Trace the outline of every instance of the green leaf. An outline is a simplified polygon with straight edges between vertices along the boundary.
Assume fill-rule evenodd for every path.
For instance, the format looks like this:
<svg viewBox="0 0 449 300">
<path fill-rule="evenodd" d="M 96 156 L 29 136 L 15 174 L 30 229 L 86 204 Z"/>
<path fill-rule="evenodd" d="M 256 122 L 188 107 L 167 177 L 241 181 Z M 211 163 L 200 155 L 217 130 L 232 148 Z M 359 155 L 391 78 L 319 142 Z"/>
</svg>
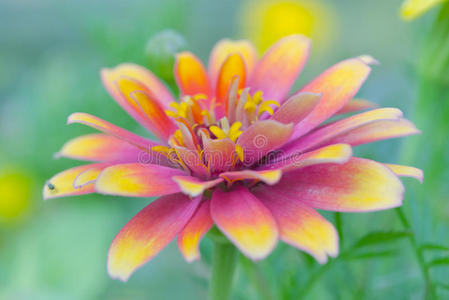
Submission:
<svg viewBox="0 0 449 300">
<path fill-rule="evenodd" d="M 411 233 L 407 231 L 381 231 L 377 232 L 373 232 L 366 235 L 361 238 L 354 244 L 353 248 L 358 248 L 367 246 L 371 246 L 375 245 L 384 244 L 389 242 L 396 241 L 403 238 L 408 237 L 412 234 Z"/>
<path fill-rule="evenodd" d="M 449 257 L 443 257 L 441 258 L 437 258 L 433 260 L 428 263 L 428 267 L 445 266 L 449 266 Z"/>
<path fill-rule="evenodd" d="M 397 254 L 397 252 L 393 250 L 384 250 L 380 251 L 373 251 L 361 253 L 350 253 L 345 256 L 344 259 L 351 260 L 367 259 L 378 258 L 393 256 L 393 255 Z"/>
<path fill-rule="evenodd" d="M 449 290 L 449 284 L 441 283 L 442 282 L 438 282 L 434 284 L 435 286 L 446 290 Z"/>
<path fill-rule="evenodd" d="M 443 245 L 428 243 L 427 243 L 420 246 L 420 250 L 425 251 L 425 250 L 434 251 L 449 251 L 449 247 L 443 246 Z"/>
</svg>

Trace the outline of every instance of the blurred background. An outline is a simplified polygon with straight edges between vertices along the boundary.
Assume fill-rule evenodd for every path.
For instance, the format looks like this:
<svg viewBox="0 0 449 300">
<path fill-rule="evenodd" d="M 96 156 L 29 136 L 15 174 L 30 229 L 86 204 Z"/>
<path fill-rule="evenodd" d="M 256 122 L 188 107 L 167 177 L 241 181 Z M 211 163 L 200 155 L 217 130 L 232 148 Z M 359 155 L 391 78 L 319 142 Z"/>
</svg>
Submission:
<svg viewBox="0 0 449 300">
<path fill-rule="evenodd" d="M 67 140 L 92 130 L 77 125 L 65 126 L 66 117 L 73 112 L 88 112 L 131 130 L 147 135 L 109 96 L 100 83 L 99 70 L 103 67 L 112 67 L 122 62 L 134 62 L 154 69 L 160 76 L 166 76 L 146 50 L 148 40 L 162 30 L 171 29 L 180 33 L 186 41 L 184 47 L 199 55 L 206 62 L 213 44 L 224 37 L 252 39 L 261 53 L 281 35 L 299 32 L 310 36 L 314 42 L 311 58 L 297 83 L 298 87 L 341 59 L 368 53 L 380 61 L 358 95 L 384 106 L 399 107 L 412 121 L 420 113 L 414 109 L 418 93 L 417 67 L 425 39 L 435 15 L 435 10 L 410 24 L 399 19 L 400 0 L 355 1 L 347 0 L 280 1 L 156 0 L 103 1 L 97 0 L 62 1 L 50 0 L 1 0 L 0 5 L 0 299 L 206 299 L 211 245 L 206 238 L 201 245 L 203 260 L 188 265 L 173 244 L 133 275 L 127 284 L 110 279 L 106 272 L 106 256 L 109 245 L 115 235 L 128 220 L 151 200 L 92 195 L 42 201 L 41 190 L 47 179 L 59 172 L 80 163 L 66 159 L 53 159 L 53 155 Z M 402 239 L 389 244 L 390 255 L 337 260 L 322 273 L 308 293 L 308 299 L 422 299 L 424 287 L 422 277 L 409 241 Z M 449 243 L 449 197 L 447 193 L 448 176 L 431 176 L 431 182 L 421 186 L 413 180 L 403 179 L 409 189 L 404 201 L 404 210 L 420 243 Z M 256 267 L 263 273 L 273 299 L 297 299 L 302 287 L 320 267 L 306 255 L 290 247 L 280 244 L 272 255 Z M 370 231 L 403 229 L 393 210 L 364 214 L 342 214 L 344 236 L 343 249 Z M 384 162 L 409 164 L 424 168 L 424 162 L 405 157 L 404 139 L 375 143 L 358 149 L 357 154 Z M 238 270 L 234 292 L 234 299 L 260 299 L 252 285 L 244 259 Z M 432 277 L 439 281 L 449 278 L 448 268 L 432 269 Z M 430 160 L 431 149 L 422 143 L 417 145 L 420 155 Z M 444 299 L 449 293 L 441 289 L 437 292 Z"/>
</svg>

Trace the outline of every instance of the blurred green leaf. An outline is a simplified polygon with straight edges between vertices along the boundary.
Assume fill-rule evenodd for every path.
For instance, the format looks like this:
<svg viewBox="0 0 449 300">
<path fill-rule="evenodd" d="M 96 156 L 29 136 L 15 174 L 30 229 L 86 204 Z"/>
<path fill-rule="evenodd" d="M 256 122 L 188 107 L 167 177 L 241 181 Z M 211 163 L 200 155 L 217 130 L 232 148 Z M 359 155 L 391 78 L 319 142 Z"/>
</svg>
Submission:
<svg viewBox="0 0 449 300">
<path fill-rule="evenodd" d="M 423 251 L 427 250 L 432 251 L 449 251 L 449 247 L 443 246 L 443 245 L 428 243 L 421 245 L 420 248 Z"/>
<path fill-rule="evenodd" d="M 397 254 L 397 251 L 391 250 L 381 250 L 379 251 L 373 251 L 361 253 L 349 253 L 345 256 L 343 258 L 347 260 L 354 260 L 365 259 L 378 258 L 382 258 L 392 256 Z"/>
<path fill-rule="evenodd" d="M 434 285 L 437 287 L 447 290 L 449 290 L 449 284 L 441 283 L 435 283 Z"/>
<path fill-rule="evenodd" d="M 443 257 L 441 258 L 437 258 L 429 262 L 428 265 L 430 267 L 445 266 L 449 266 L 449 257 Z"/>
<path fill-rule="evenodd" d="M 361 238 L 354 244 L 354 248 L 358 248 L 362 247 L 382 244 L 387 243 L 401 239 L 407 237 L 411 235 L 411 233 L 407 231 L 379 231 L 377 232 L 372 232 L 366 235 Z"/>
</svg>

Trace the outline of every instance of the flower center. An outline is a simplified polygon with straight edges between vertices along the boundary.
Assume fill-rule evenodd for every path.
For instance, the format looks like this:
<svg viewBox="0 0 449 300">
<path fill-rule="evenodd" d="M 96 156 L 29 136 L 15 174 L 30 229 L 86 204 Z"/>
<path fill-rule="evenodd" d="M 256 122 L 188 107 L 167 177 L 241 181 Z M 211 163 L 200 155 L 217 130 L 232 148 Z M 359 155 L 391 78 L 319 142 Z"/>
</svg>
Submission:
<svg viewBox="0 0 449 300">
<path fill-rule="evenodd" d="M 236 143 L 243 131 L 255 122 L 264 117 L 265 114 L 272 115 L 274 105 L 279 107 L 279 103 L 273 100 L 264 100 L 262 92 L 258 91 L 251 95 L 248 88 L 237 90 L 236 84 L 232 84 L 228 96 L 225 102 L 225 107 L 220 107 L 214 99 L 208 99 L 205 94 L 187 95 L 182 97 L 179 102 L 173 102 L 169 104 L 171 109 L 164 112 L 173 119 L 178 128 L 169 139 L 168 146 L 156 146 L 151 149 L 166 156 L 173 162 L 178 164 L 187 171 L 194 173 L 203 173 L 204 177 L 211 177 L 215 166 L 228 159 L 231 163 L 222 171 L 237 168 L 243 160 L 244 149 Z M 212 157 L 207 153 L 212 149 L 220 154 Z M 232 153 L 228 152 L 231 147 Z"/>
</svg>

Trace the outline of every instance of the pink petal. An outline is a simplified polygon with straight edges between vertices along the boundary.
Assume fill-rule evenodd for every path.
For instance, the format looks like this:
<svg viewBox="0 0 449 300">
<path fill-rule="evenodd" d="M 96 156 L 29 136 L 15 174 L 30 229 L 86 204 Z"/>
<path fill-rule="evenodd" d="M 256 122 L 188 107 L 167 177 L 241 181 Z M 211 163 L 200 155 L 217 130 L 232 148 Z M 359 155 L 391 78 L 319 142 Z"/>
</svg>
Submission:
<svg viewBox="0 0 449 300">
<path fill-rule="evenodd" d="M 299 154 L 277 162 L 265 165 L 260 166 L 259 169 L 268 170 L 279 170 L 283 173 L 289 172 L 303 168 L 313 165 L 334 163 L 341 164 L 345 163 L 351 158 L 352 154 L 352 149 L 349 145 L 345 144 L 332 144 L 303 154 Z"/>
<path fill-rule="evenodd" d="M 67 142 L 56 155 L 56 157 L 66 157 L 81 160 L 101 162 L 132 162 L 145 161 L 146 163 L 163 164 L 167 165 L 168 163 L 166 158 L 156 152 L 150 151 L 144 151 L 136 146 L 110 135 L 100 134 L 89 134 L 87 135 L 80 136 Z"/>
<path fill-rule="evenodd" d="M 172 178 L 179 186 L 182 192 L 187 195 L 194 197 L 201 195 L 206 190 L 215 186 L 223 181 L 223 179 L 219 178 L 212 180 L 206 181 L 202 181 L 196 177 L 188 176 L 173 176 Z"/>
<path fill-rule="evenodd" d="M 131 78 L 131 79 L 142 84 L 142 89 L 146 91 L 151 95 L 155 97 L 162 106 L 167 109 L 170 102 L 174 101 L 174 97 L 166 87 L 152 72 L 141 66 L 130 63 L 123 63 L 112 69 L 101 69 L 101 77 L 105 87 L 114 99 L 119 102 L 123 101 L 122 96 L 115 83 L 118 78 L 125 77 Z"/>
<path fill-rule="evenodd" d="M 134 118 L 145 128 L 152 132 L 161 140 L 167 140 L 171 133 L 175 130 L 175 126 L 169 117 L 165 114 L 164 107 L 160 104 L 152 93 L 140 82 L 131 77 L 121 76 L 119 77 L 114 77 L 114 81 L 111 84 L 115 85 L 115 89 L 112 93 L 118 103 L 122 106 L 124 110 Z M 105 74 L 105 78 L 108 78 Z"/>
<path fill-rule="evenodd" d="M 336 114 L 344 114 L 358 112 L 364 110 L 377 108 L 378 106 L 377 104 L 363 99 L 353 99 L 343 106 Z"/>
<path fill-rule="evenodd" d="M 315 79 L 298 91 L 298 93 L 310 92 L 323 94 L 320 102 L 309 115 L 296 125 L 294 133 L 291 138 L 293 140 L 305 134 L 340 110 L 351 99 L 352 99 L 368 76 L 371 70 L 367 63 L 371 62 L 365 57 L 360 57 L 343 61 L 332 67 L 327 70 Z"/>
<path fill-rule="evenodd" d="M 216 173 L 230 169 L 232 166 L 236 155 L 235 150 L 235 143 L 228 138 L 221 139 L 217 139 L 213 140 L 208 138 L 203 138 L 203 144 L 204 154 L 206 162 L 210 165 L 210 170 L 212 173 Z"/>
<path fill-rule="evenodd" d="M 252 180 L 261 181 L 267 184 L 272 185 L 277 183 L 281 178 L 282 174 L 281 170 L 264 170 L 260 171 L 250 170 L 244 170 L 240 171 L 236 171 L 224 172 L 220 174 L 220 177 L 225 178 L 230 184 L 236 181 L 245 180 Z"/>
<path fill-rule="evenodd" d="M 279 230 L 280 239 L 285 242 L 306 252 L 313 256 L 319 263 L 327 263 L 328 256 L 335 257 L 338 255 L 338 235 L 333 225 L 325 219 L 311 207 L 303 203 L 296 198 L 292 198 L 272 193 L 267 193 L 259 191 L 255 191 L 255 196 L 261 200 L 264 205 L 268 207 L 276 220 Z"/>
<path fill-rule="evenodd" d="M 200 198 L 192 200 L 181 194 L 176 194 L 159 198 L 144 208 L 126 224 L 114 239 L 109 250 L 108 257 L 108 272 L 112 278 L 117 278 L 123 281 L 127 281 L 131 274 L 156 255 L 175 238 L 192 216 L 196 210 L 200 201 Z"/>
<path fill-rule="evenodd" d="M 312 207 L 326 210 L 348 212 L 361 212 L 382 210 L 400 206 L 402 203 L 404 188 L 402 184 L 395 174 L 387 167 L 379 163 L 370 160 L 352 157 L 346 164 L 327 164 L 315 165 L 285 174 L 279 183 L 273 186 L 264 186 L 256 187 L 263 193 L 273 193 L 280 196 L 294 198 Z"/>
<path fill-rule="evenodd" d="M 200 206 L 181 232 L 178 234 L 177 241 L 178 247 L 183 255 L 186 261 L 191 262 L 200 259 L 199 245 L 202 238 L 210 229 L 213 225 L 213 221 L 210 215 L 210 201 L 209 200 L 202 202 Z"/>
<path fill-rule="evenodd" d="M 182 170 L 165 167 L 157 165 L 133 163 L 115 165 L 107 168 L 99 175 L 95 184 L 95 190 L 99 193 L 114 195 L 137 197 L 150 197 L 166 195 L 181 192 L 180 188 L 172 179 L 173 176 L 186 174 Z"/>
<path fill-rule="evenodd" d="M 296 124 L 306 117 L 315 107 L 319 102 L 321 98 L 321 94 L 307 93 L 301 93 L 291 97 L 285 102 L 281 106 L 271 117 L 270 119 L 286 124 L 292 123 Z"/>
<path fill-rule="evenodd" d="M 287 157 L 293 154 L 302 152 L 327 143 L 349 143 L 343 140 L 339 140 L 335 138 L 362 126 L 380 120 L 397 120 L 402 116 L 402 112 L 398 109 L 392 108 L 383 108 L 361 113 L 329 124 L 319 128 L 307 135 L 290 143 L 283 148 L 283 156 Z"/>
<path fill-rule="evenodd" d="M 272 46 L 265 54 L 257 64 L 249 81 L 249 85 L 253 92 L 261 90 L 265 99 L 275 100 L 281 102 L 287 95 L 296 79 L 306 63 L 309 53 L 311 44 L 309 39 L 301 35 L 291 35 L 281 39 Z"/>
<path fill-rule="evenodd" d="M 388 139 L 412 135 L 421 133 L 409 120 L 401 118 L 396 120 L 378 120 L 356 128 L 335 137 L 325 143 L 346 143 L 354 146 L 373 142 Z"/>
<path fill-rule="evenodd" d="M 277 243 L 278 233 L 277 227 L 274 219 L 269 210 L 253 195 L 245 188 L 245 187 L 242 186 L 234 188 L 228 192 L 224 192 L 218 189 L 213 192 L 211 203 L 211 216 L 215 223 L 219 228 L 240 250 L 245 255 L 255 260 L 262 259 L 266 257 L 272 250 Z"/>
<path fill-rule="evenodd" d="M 137 147 L 143 150 L 149 151 L 151 147 L 158 145 L 156 142 L 148 140 L 133 133 L 110 123 L 99 118 L 86 113 L 73 113 L 68 117 L 67 124 L 78 123 L 83 124 L 96 129 L 105 133 L 116 137 L 136 146 Z"/>
<path fill-rule="evenodd" d="M 293 124 L 283 124 L 273 120 L 265 120 L 256 122 L 244 131 L 237 140 L 237 144 L 241 146 L 244 150 L 244 163 L 246 166 L 250 166 L 258 161 L 271 151 L 278 149 L 286 143 L 291 135 L 293 128 Z"/>
</svg>

